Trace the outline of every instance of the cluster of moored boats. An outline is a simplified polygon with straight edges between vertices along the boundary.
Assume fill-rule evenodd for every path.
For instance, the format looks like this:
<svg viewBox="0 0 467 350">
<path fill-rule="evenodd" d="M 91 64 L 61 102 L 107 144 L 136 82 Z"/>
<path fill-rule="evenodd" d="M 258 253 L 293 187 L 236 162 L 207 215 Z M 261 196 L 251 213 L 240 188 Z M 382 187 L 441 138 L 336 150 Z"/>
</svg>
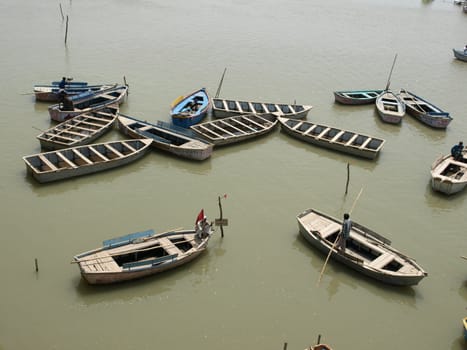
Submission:
<svg viewBox="0 0 467 350">
<path fill-rule="evenodd" d="M 386 140 L 362 133 L 307 121 L 306 116 L 313 106 L 300 104 L 269 103 L 217 98 L 211 98 L 204 87 L 185 96 L 181 96 L 173 102 L 170 111 L 171 123 L 161 121 L 151 122 L 119 113 L 119 105 L 124 102 L 128 92 L 128 85 L 112 84 L 90 85 L 85 82 L 67 81 L 66 85 L 59 87 L 59 82 L 54 82 L 49 85 L 35 85 L 34 90 L 36 101 L 56 102 L 48 108 L 50 119 L 59 123 L 48 130 L 44 130 L 37 136 L 43 152 L 23 157 L 28 171 L 39 183 L 51 182 L 113 168 L 140 158 L 152 147 L 186 159 L 202 161 L 210 157 L 214 148 L 255 138 L 273 131 L 278 124 L 285 133 L 315 145 L 361 157 L 373 159 L 377 156 Z M 134 141 L 126 140 L 97 144 L 92 143 L 114 127 Z M 212 115 L 211 121 L 203 121 L 208 115 Z"/>
<path fill-rule="evenodd" d="M 50 118 L 58 123 L 54 127 L 43 131 L 37 136 L 43 152 L 23 157 L 28 172 L 40 183 L 50 182 L 110 169 L 142 158 L 152 147 L 186 159 L 201 161 L 210 157 L 214 148 L 252 139 L 271 132 L 278 124 L 284 133 L 310 144 L 359 157 L 376 159 L 386 140 L 363 133 L 314 122 L 306 119 L 308 112 L 312 109 L 312 105 L 258 102 L 210 97 L 204 87 L 173 101 L 170 112 L 171 123 L 159 120 L 154 123 L 119 113 L 119 105 L 125 101 L 128 91 L 127 84 L 112 84 L 90 85 L 85 82 L 68 81 L 64 88 L 59 88 L 59 82 L 54 82 L 49 85 L 35 85 L 34 90 L 37 101 L 56 102 L 48 108 Z M 383 120 L 390 123 L 400 123 L 405 111 L 430 127 L 445 129 L 452 119 L 448 113 L 407 90 L 402 89 L 397 94 L 387 89 L 381 90 L 365 90 L 335 91 L 334 96 L 337 103 L 348 105 L 374 104 Z M 431 172 L 433 189 L 448 194 L 459 192 L 467 183 L 466 163 L 447 155 L 433 162 Z M 98 138 L 115 127 L 130 139 L 97 144 L 93 144 Z M 209 121 L 204 121 L 208 115 L 212 116 Z"/>
</svg>

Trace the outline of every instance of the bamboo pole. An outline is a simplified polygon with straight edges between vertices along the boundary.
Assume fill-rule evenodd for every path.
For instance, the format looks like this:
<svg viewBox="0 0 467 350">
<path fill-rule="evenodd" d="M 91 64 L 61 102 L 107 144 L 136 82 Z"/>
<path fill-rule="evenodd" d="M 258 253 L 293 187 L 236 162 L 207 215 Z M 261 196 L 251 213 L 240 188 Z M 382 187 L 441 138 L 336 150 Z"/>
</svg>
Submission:
<svg viewBox="0 0 467 350">
<path fill-rule="evenodd" d="M 330 249 L 324 264 L 319 277 L 317 284 L 319 286 L 321 279 L 326 267 L 328 261 L 333 252 L 334 248 L 338 241 L 341 233 L 339 233 L 332 245 L 331 249 Z M 363 190 L 363 187 L 362 187 L 358 195 L 354 201 L 352 206 L 349 212 L 349 216 L 350 215 L 354 208 Z"/>
<path fill-rule="evenodd" d="M 218 88 L 215 95 L 215 98 L 218 98 L 220 93 L 221 87 L 223 83 L 223 81 L 226 71 L 227 68 L 225 68 L 220 81 Z"/>
<path fill-rule="evenodd" d="M 392 73 L 397 57 L 397 53 L 396 52 L 394 59 L 390 72 L 387 83 L 385 90 L 386 92 L 389 88 L 390 84 L 390 80 Z"/>
</svg>

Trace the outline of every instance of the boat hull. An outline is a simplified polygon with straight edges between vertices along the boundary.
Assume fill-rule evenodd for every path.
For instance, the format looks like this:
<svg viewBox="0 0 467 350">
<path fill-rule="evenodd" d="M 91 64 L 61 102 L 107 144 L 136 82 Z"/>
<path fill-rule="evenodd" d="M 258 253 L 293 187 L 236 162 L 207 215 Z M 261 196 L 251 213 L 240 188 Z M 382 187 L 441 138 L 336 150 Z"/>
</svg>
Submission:
<svg viewBox="0 0 467 350">
<path fill-rule="evenodd" d="M 452 120 L 452 118 L 448 113 L 443 111 L 438 107 L 429 102 L 414 94 L 409 91 L 402 89 L 398 96 L 403 102 L 406 106 L 407 113 L 416 119 L 424 124 L 436 129 L 446 129 Z"/>
<path fill-rule="evenodd" d="M 85 113 L 63 122 L 50 129 L 43 132 L 37 136 L 42 148 L 48 150 L 56 150 L 88 144 L 93 142 L 111 129 L 115 123 L 119 107 L 111 106 L 106 108 L 88 113 Z"/>
<path fill-rule="evenodd" d="M 378 155 L 384 144 L 385 140 L 358 133 L 352 131 L 344 130 L 324 125 L 316 124 L 306 121 L 301 121 L 284 118 L 278 118 L 281 126 L 281 130 L 293 137 L 311 144 L 336 151 L 346 153 L 351 155 L 369 159 L 375 159 Z"/>
<path fill-rule="evenodd" d="M 439 158 L 431 165 L 431 185 L 433 190 L 449 195 L 451 195 L 463 191 L 467 185 L 467 164 L 463 161 L 455 161 L 451 155 L 447 155 Z M 463 159 L 466 159 L 467 155 L 467 151 L 463 151 Z"/>
<path fill-rule="evenodd" d="M 200 161 L 208 158 L 212 155 L 213 145 L 203 141 L 189 137 L 175 130 L 168 130 L 158 125 L 143 121 L 127 116 L 120 114 L 117 118 L 118 129 L 124 134 L 134 138 L 146 137 L 152 140 L 151 146 L 154 148 L 159 149 L 183 158 Z"/>
<path fill-rule="evenodd" d="M 241 114 L 249 114 L 253 113 L 258 115 L 265 114 L 273 114 L 284 117 L 296 119 L 305 119 L 312 106 L 308 105 L 290 104 L 281 104 L 273 103 L 255 102 L 231 100 L 216 98 L 212 99 L 212 110 L 213 118 L 220 119 L 230 117 Z"/>
<path fill-rule="evenodd" d="M 278 122 L 277 117 L 272 114 L 265 114 L 259 115 L 251 114 L 249 115 L 239 115 L 216 120 L 191 126 L 191 129 L 197 133 L 204 139 L 216 146 L 222 146 L 249 140 L 266 134 L 274 130 Z"/>
<path fill-rule="evenodd" d="M 381 94 L 385 90 L 355 90 L 353 91 L 334 91 L 335 102 L 346 105 L 362 105 L 375 103 L 377 96 Z"/>
<path fill-rule="evenodd" d="M 22 157 L 26 164 L 27 173 L 40 183 L 47 183 L 77 177 L 107 170 L 122 166 L 137 160 L 146 154 L 149 149 L 150 144 L 150 140 L 142 139 L 137 142 L 134 140 L 116 141 L 100 144 L 81 146 L 43 153 Z M 100 152 L 103 147 L 107 153 Z"/>
<path fill-rule="evenodd" d="M 453 49 L 454 57 L 459 60 L 466 62 L 467 62 L 467 55 L 464 50 Z"/>
<path fill-rule="evenodd" d="M 105 241 L 102 247 L 74 256 L 74 262 L 78 264 L 82 277 L 90 284 L 111 284 L 129 281 L 161 273 L 189 263 L 201 255 L 206 249 L 212 235 L 212 231 L 199 237 L 194 230 L 184 230 L 155 234 L 153 230 L 149 230 L 132 234 L 118 238 Z"/>
<path fill-rule="evenodd" d="M 400 253 L 391 247 L 389 241 L 367 228 L 353 221 L 349 242 L 353 241 L 357 242 L 356 247 L 366 246 L 373 250 L 382 252 L 380 255 L 372 260 L 353 254 L 349 247 L 348 243 L 345 254 L 337 249 L 334 243 L 339 233 L 342 222 L 330 216 L 321 213 L 312 209 L 308 209 L 298 215 L 297 218 L 300 234 L 315 248 L 325 254 L 329 254 L 332 248 L 331 257 L 337 261 L 371 278 L 387 284 L 399 286 L 410 286 L 418 284 L 427 274 L 415 261 Z M 400 266 L 399 270 L 385 268 L 397 260 Z M 328 228 L 329 226 L 333 230 L 331 241 L 331 235 L 327 236 L 325 230 L 320 231 L 320 227 Z M 318 226 L 309 218 L 313 216 L 319 220 Z M 381 266 L 376 266 L 381 262 Z"/>
<path fill-rule="evenodd" d="M 206 116 L 211 107 L 211 101 L 207 93 L 205 87 L 201 89 L 197 90 L 186 96 L 182 97 L 180 101 L 176 102 L 171 109 L 171 116 L 173 124 L 184 128 L 188 128 L 193 125 L 200 123 Z M 197 108 L 196 110 L 191 109 L 193 104 L 196 104 Z"/>
<path fill-rule="evenodd" d="M 384 122 L 392 124 L 400 124 L 405 114 L 405 105 L 393 92 L 389 91 L 385 91 L 377 97 L 375 106 L 379 116 Z"/>
<path fill-rule="evenodd" d="M 79 94 L 72 97 L 72 100 L 76 98 L 77 102 L 72 102 L 73 104 L 72 108 L 64 107 L 62 103 L 53 105 L 48 108 L 49 114 L 51 119 L 60 122 L 62 122 L 84 113 L 89 113 L 99 109 L 116 105 L 118 106 L 124 102 L 128 91 L 128 86 L 119 86 L 108 89 L 106 89 L 91 93 L 83 99 L 79 100 L 77 99 L 84 94 Z"/>
</svg>

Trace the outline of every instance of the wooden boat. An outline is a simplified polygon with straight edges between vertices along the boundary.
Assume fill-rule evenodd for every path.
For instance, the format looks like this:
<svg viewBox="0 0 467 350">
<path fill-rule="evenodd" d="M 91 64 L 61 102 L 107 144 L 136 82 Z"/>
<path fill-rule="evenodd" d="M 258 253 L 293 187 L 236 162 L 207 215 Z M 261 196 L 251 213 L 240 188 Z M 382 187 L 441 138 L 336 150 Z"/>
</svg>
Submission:
<svg viewBox="0 0 467 350">
<path fill-rule="evenodd" d="M 38 182 L 43 183 L 61 180 L 106 170 L 127 164 L 140 158 L 145 154 L 151 144 L 151 140 L 145 139 L 135 140 L 113 141 L 105 143 L 81 146 L 48 152 L 35 154 L 23 157 L 26 164 L 27 172 L 33 176 Z"/>
<path fill-rule="evenodd" d="M 342 104 L 349 105 L 359 105 L 375 103 L 376 99 L 384 90 L 381 89 L 377 90 L 359 90 L 337 91 L 333 92 L 335 98 L 335 102 Z"/>
<path fill-rule="evenodd" d="M 467 186 L 467 150 L 462 151 L 463 158 L 460 160 L 456 160 L 450 155 L 441 156 L 431 165 L 431 185 L 434 190 L 440 192 L 450 195 L 461 191 Z"/>
<path fill-rule="evenodd" d="M 425 124 L 434 128 L 444 129 L 448 126 L 452 119 L 448 112 L 445 112 L 438 107 L 416 95 L 404 89 L 401 89 L 399 95 L 400 99 L 403 101 L 406 106 L 406 111 L 418 120 Z"/>
<path fill-rule="evenodd" d="M 386 140 L 356 132 L 333 127 L 322 124 L 318 124 L 307 121 L 296 120 L 288 118 L 278 118 L 282 130 L 288 134 L 303 141 L 319 146 L 361 157 L 370 159 L 374 159 L 378 155 Z"/>
<path fill-rule="evenodd" d="M 86 113 L 81 114 L 71 119 L 65 121 L 43 132 L 37 136 L 43 149 L 53 150 L 79 146 L 80 145 L 89 144 L 111 129 L 115 122 L 118 111 L 118 106 L 114 105 Z"/>
<path fill-rule="evenodd" d="M 342 221 L 313 209 L 308 209 L 297 216 L 300 233 L 314 247 L 328 255 L 332 248 L 331 257 L 353 269 L 379 281 L 394 285 L 408 286 L 418 284 L 427 274 L 415 261 L 392 247 L 390 241 L 371 230 L 353 221 L 349 239 L 347 239 L 347 246 L 344 252 L 337 248 L 335 242 L 341 230 Z"/>
<path fill-rule="evenodd" d="M 52 120 L 61 122 L 80 114 L 90 112 L 96 109 L 100 109 L 112 105 L 117 105 L 122 103 L 127 95 L 128 87 L 123 85 L 115 85 L 109 88 L 96 91 L 86 92 L 66 98 L 62 103 L 55 104 L 49 107 L 49 113 Z"/>
<path fill-rule="evenodd" d="M 456 59 L 466 62 L 467 62 L 467 52 L 465 50 L 461 49 L 454 49 L 453 47 L 453 52 Z"/>
<path fill-rule="evenodd" d="M 211 102 L 205 88 L 197 90 L 186 96 L 182 96 L 175 100 L 173 104 L 170 112 L 173 124 L 179 126 L 186 128 L 199 123 L 205 118 L 211 106 Z"/>
<path fill-rule="evenodd" d="M 194 132 L 188 129 L 175 126 L 159 121 L 155 124 L 140 120 L 120 113 L 117 118 L 118 127 L 122 133 L 131 137 L 136 138 L 146 137 L 152 140 L 152 147 L 165 151 L 184 158 L 195 160 L 204 160 L 211 156 L 213 148 L 212 144 L 203 141 L 196 137 Z"/>
<path fill-rule="evenodd" d="M 189 262 L 196 258 L 205 251 L 213 232 L 211 229 L 208 234 L 198 235 L 195 230 L 181 230 L 157 234 L 152 230 L 148 230 L 105 241 L 103 243 L 102 247 L 74 256 L 74 262 L 78 264 L 82 277 L 90 284 L 107 284 L 132 280 L 144 277 L 172 269 Z"/>
<path fill-rule="evenodd" d="M 225 118 L 240 114 L 268 114 L 273 113 L 279 116 L 288 117 L 286 118 L 302 119 L 306 118 L 307 114 L 311 110 L 312 106 L 308 105 L 294 104 L 284 104 L 272 103 L 254 102 L 230 100 L 229 99 L 213 98 L 212 101 L 212 113 L 214 118 Z"/>
<path fill-rule="evenodd" d="M 388 123 L 395 124 L 400 124 L 405 114 L 405 105 L 397 95 L 391 91 L 386 90 L 377 97 L 375 106 L 379 115 L 383 121 Z"/>
<path fill-rule="evenodd" d="M 56 83 L 52 85 L 34 85 L 34 92 L 36 101 L 47 102 L 59 102 L 61 97 L 60 93 L 60 89 Z M 88 85 L 87 83 L 78 84 L 74 83 L 75 84 L 67 84 L 63 92 L 65 97 L 70 97 L 82 93 L 91 91 L 93 92 L 108 88 L 112 86 L 111 84 Z"/>
<path fill-rule="evenodd" d="M 278 123 L 277 116 L 273 114 L 263 114 L 259 115 L 253 114 L 245 114 L 224 118 L 191 126 L 191 129 L 195 131 L 200 136 L 216 146 L 225 145 L 242 141 L 263 135 L 273 130 Z"/>
</svg>

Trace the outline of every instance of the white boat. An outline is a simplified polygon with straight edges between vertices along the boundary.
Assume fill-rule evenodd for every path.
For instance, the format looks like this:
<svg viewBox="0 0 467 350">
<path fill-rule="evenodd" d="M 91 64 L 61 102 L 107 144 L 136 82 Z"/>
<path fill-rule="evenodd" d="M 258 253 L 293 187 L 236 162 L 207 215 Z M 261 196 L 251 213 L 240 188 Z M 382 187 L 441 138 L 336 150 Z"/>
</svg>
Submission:
<svg viewBox="0 0 467 350">
<path fill-rule="evenodd" d="M 405 105 L 402 101 L 396 94 L 389 90 L 386 90 L 378 96 L 375 104 L 378 114 L 384 122 L 395 124 L 400 124 L 405 114 Z"/>
<path fill-rule="evenodd" d="M 460 160 L 456 160 L 450 155 L 441 156 L 431 165 L 431 185 L 434 190 L 449 195 L 462 191 L 467 186 L 467 150 L 462 151 L 463 158 Z"/>
<path fill-rule="evenodd" d="M 41 133 L 37 137 L 43 149 L 53 150 L 74 147 L 90 143 L 94 141 L 105 133 L 109 131 L 115 123 L 117 114 L 119 109 L 117 105 L 106 107 L 102 109 L 84 113 L 63 122 Z"/>
<path fill-rule="evenodd" d="M 390 241 L 368 228 L 353 221 L 349 237 L 346 242 L 346 247 L 344 251 L 338 249 L 335 243 L 341 231 L 342 221 L 313 209 L 307 209 L 297 216 L 298 225 L 301 235 L 312 245 L 326 255 L 332 250 L 331 257 L 353 269 L 367 276 L 388 284 L 404 286 L 416 285 L 428 274 L 412 259 L 392 247 Z"/>
<path fill-rule="evenodd" d="M 283 117 L 299 119 L 305 119 L 312 107 L 311 105 L 275 103 L 255 102 L 217 98 L 212 98 L 212 113 L 214 118 L 225 118 L 240 114 L 268 114 L 272 113 Z"/>
<path fill-rule="evenodd" d="M 273 114 L 263 114 L 259 115 L 253 114 L 249 114 L 245 115 L 239 115 L 211 121 L 199 124 L 193 125 L 190 128 L 209 142 L 217 146 L 230 144 L 247 140 L 266 134 L 273 130 L 278 123 L 277 116 Z"/>
<path fill-rule="evenodd" d="M 291 136 L 314 145 L 357 156 L 370 159 L 374 159 L 378 155 L 386 140 L 356 132 L 333 127 L 322 124 L 313 123 L 309 121 L 299 120 L 279 117 L 278 119 L 282 130 Z"/>
<path fill-rule="evenodd" d="M 151 230 L 143 231 L 104 241 L 102 247 L 74 256 L 73 262 L 77 263 L 84 279 L 90 284 L 107 284 L 132 280 L 155 274 L 178 267 L 191 261 L 201 255 L 206 249 L 213 232 L 209 225 L 209 230 L 200 235 L 194 230 L 177 230 L 158 234 Z"/>
<path fill-rule="evenodd" d="M 27 173 L 33 176 L 38 182 L 43 183 L 61 180 L 111 169 L 120 166 L 125 165 L 142 157 L 148 151 L 151 144 L 151 140 L 145 139 L 134 140 L 114 141 L 105 143 L 86 145 L 30 155 L 22 158 L 26 165 Z"/>
<path fill-rule="evenodd" d="M 151 139 L 152 143 L 152 147 L 168 152 L 177 156 L 193 160 L 205 160 L 211 156 L 213 149 L 213 145 L 194 136 L 194 132 L 188 129 L 159 121 L 155 124 L 125 115 L 119 114 L 117 118 L 118 129 L 124 134 L 134 138 L 138 138 L 145 137 Z"/>
</svg>

